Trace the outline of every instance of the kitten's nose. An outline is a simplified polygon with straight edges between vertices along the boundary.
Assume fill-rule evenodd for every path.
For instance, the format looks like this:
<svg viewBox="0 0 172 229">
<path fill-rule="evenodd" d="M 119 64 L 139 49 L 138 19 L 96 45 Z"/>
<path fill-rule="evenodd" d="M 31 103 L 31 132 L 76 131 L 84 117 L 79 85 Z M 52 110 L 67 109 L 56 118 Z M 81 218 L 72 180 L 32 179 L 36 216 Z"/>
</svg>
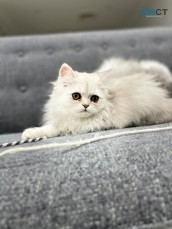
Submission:
<svg viewBox="0 0 172 229">
<path fill-rule="evenodd" d="M 86 104 L 82 104 L 86 110 L 87 106 L 88 107 L 90 106 Z"/>
</svg>

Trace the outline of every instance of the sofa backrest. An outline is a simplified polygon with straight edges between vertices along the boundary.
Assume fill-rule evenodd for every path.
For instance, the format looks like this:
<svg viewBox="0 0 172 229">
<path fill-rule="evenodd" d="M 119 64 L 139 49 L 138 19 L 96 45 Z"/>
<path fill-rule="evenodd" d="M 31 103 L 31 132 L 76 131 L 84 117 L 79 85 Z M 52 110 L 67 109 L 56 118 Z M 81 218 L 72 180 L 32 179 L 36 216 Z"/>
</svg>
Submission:
<svg viewBox="0 0 172 229">
<path fill-rule="evenodd" d="M 156 59 L 166 64 L 172 69 L 172 28 L 150 28 L 148 29 L 139 29 L 125 30 L 109 31 L 87 32 L 72 33 L 48 35 L 0 38 L 0 133 L 4 133 L 19 132 L 28 127 L 39 125 L 41 118 L 41 111 L 49 92 L 50 86 L 49 82 L 54 81 L 58 74 L 58 70 L 61 64 L 65 62 L 72 66 L 75 70 L 90 72 L 96 69 L 105 58 L 113 56 L 123 56 L 127 58 L 150 59 Z"/>
</svg>

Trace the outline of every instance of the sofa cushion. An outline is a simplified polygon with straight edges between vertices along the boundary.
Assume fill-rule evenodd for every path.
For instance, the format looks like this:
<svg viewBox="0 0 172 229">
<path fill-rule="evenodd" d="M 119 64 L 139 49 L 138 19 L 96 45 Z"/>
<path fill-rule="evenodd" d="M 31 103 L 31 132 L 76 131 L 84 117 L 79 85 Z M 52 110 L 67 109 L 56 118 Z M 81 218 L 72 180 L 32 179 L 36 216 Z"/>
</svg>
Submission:
<svg viewBox="0 0 172 229">
<path fill-rule="evenodd" d="M 5 229 L 9 228 L 16 229 L 20 228 L 31 229 L 74 229 L 78 228 L 87 229 L 105 229 L 109 228 L 122 229 L 146 229 L 154 228 L 165 229 L 172 228 L 172 130 L 168 130 L 130 135 L 125 135 L 88 144 L 82 146 L 47 149 L 13 154 L 0 157 L 0 228 Z M 78 136 L 67 136 L 49 139 L 40 142 L 29 144 L 25 144 L 24 147 L 52 143 L 61 143 L 83 139 L 87 139 L 99 135 L 151 128 L 172 127 L 172 123 L 168 123 L 160 125 L 119 130 L 112 130 L 86 134 Z M 6 135 L 1 137 L 1 141 L 17 140 L 20 135 Z"/>
</svg>

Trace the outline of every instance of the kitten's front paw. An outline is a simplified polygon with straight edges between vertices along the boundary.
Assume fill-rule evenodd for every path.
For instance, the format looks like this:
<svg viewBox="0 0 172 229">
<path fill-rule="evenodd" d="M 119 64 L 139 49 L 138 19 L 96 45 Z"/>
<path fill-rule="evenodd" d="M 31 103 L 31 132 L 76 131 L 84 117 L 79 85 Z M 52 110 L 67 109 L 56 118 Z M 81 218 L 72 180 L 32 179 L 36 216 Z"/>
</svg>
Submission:
<svg viewBox="0 0 172 229">
<path fill-rule="evenodd" d="M 41 128 L 37 127 L 33 128 L 31 128 L 24 130 L 23 134 L 22 132 L 22 138 L 21 136 L 22 140 L 32 139 L 37 138 L 46 137 L 44 132 L 43 132 Z"/>
</svg>

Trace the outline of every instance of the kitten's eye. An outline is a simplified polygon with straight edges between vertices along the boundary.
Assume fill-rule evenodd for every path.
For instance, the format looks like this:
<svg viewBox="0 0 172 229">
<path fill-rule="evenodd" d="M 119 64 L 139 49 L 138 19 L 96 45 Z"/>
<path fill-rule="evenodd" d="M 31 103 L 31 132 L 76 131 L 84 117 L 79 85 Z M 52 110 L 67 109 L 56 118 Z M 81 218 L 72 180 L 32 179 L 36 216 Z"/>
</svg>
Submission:
<svg viewBox="0 0 172 229">
<path fill-rule="evenodd" d="M 99 99 L 99 96 L 95 95 L 92 95 L 90 99 L 92 101 L 95 103 L 97 103 Z"/>
<path fill-rule="evenodd" d="M 73 93 L 72 96 L 74 100 L 78 100 L 81 99 L 81 94 L 77 92 L 75 93 Z"/>
</svg>

